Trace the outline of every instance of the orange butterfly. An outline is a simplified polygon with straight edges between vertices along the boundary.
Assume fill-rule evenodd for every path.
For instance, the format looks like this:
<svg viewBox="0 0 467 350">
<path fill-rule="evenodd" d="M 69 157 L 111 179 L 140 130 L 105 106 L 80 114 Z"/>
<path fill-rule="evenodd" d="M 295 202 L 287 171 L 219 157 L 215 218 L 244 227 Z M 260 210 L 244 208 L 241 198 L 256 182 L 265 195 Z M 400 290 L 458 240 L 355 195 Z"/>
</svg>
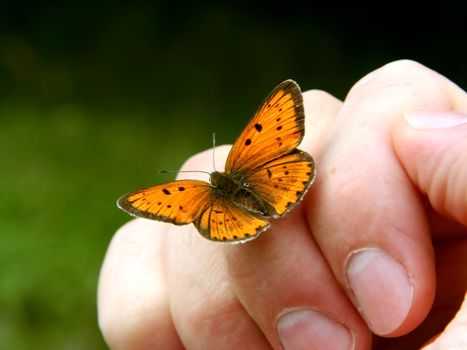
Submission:
<svg viewBox="0 0 467 350">
<path fill-rule="evenodd" d="M 226 162 L 225 172 L 214 172 L 210 174 L 210 183 L 196 180 L 180 180 L 166 183 L 126 194 L 118 200 L 117 205 L 131 215 L 181 225 L 193 223 L 203 237 L 213 241 L 244 242 L 255 238 L 261 233 L 269 228 L 270 224 L 267 219 L 279 217 L 285 214 L 301 200 L 315 178 L 315 166 L 311 156 L 297 148 L 304 135 L 304 112 L 302 96 L 299 86 L 293 80 L 287 80 L 276 87 L 269 95 L 243 131 L 231 149 Z"/>
</svg>

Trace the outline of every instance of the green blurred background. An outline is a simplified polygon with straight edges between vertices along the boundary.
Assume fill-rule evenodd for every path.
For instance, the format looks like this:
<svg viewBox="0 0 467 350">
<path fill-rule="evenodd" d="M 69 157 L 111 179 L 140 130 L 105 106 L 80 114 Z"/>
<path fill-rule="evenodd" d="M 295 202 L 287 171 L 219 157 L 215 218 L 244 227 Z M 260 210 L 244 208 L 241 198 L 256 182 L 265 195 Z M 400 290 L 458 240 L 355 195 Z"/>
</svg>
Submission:
<svg viewBox="0 0 467 350">
<path fill-rule="evenodd" d="M 201 3 L 93 1 L 19 1 L 0 5 L 0 349 L 106 349 L 96 323 L 96 287 L 99 269 L 109 242 L 115 230 L 130 218 L 115 207 L 115 200 L 126 191 L 170 179 L 158 173 L 158 169 L 177 169 L 188 156 L 211 146 L 211 132 L 216 131 L 218 143 L 232 143 L 260 102 L 275 85 L 288 77 L 297 80 L 304 90 L 315 88 L 324 89 L 342 99 L 356 80 L 377 67 L 399 58 L 415 59 L 449 77 L 463 87 L 467 86 L 465 8 L 461 2 L 414 10 L 388 8 L 382 3 L 353 14 L 345 9 L 336 10 L 337 4 L 315 6 L 302 4 L 241 1 L 230 3 L 205 2 Z"/>
</svg>

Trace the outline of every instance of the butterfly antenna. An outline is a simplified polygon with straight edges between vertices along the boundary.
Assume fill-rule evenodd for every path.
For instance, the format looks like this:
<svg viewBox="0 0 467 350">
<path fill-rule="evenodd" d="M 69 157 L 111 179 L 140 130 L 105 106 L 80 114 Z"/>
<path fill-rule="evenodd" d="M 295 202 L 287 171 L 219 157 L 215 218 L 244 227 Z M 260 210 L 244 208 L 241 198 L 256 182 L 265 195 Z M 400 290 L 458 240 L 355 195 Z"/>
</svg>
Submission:
<svg viewBox="0 0 467 350">
<path fill-rule="evenodd" d="M 214 171 L 216 171 L 215 162 L 215 151 L 216 143 L 215 132 L 213 132 L 212 137 L 213 149 L 212 147 L 213 151 L 213 167 Z"/>
</svg>

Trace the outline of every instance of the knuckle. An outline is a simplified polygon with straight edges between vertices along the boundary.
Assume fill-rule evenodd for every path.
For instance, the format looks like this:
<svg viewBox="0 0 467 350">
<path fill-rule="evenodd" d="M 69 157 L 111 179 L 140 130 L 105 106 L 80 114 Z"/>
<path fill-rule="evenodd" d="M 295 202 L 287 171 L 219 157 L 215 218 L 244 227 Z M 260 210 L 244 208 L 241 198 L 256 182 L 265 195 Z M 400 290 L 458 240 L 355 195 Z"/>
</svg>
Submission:
<svg viewBox="0 0 467 350">
<path fill-rule="evenodd" d="M 428 92 L 436 91 L 440 81 L 437 74 L 433 71 L 425 66 L 415 61 L 404 59 L 389 63 L 371 72 L 358 81 L 351 89 L 347 97 L 356 97 L 359 99 L 366 99 L 371 96 L 372 97 L 384 95 L 385 100 L 388 96 L 393 99 L 402 97 L 407 98 L 420 96 L 414 91 L 422 89 Z"/>
<path fill-rule="evenodd" d="M 397 60 L 389 63 L 383 66 L 379 70 L 380 72 L 386 74 L 405 74 L 412 73 L 415 71 L 426 71 L 429 69 L 417 61 L 407 59 L 400 59 L 402 60 Z"/>
<path fill-rule="evenodd" d="M 243 308 L 237 299 L 231 299 L 217 305 L 212 305 L 212 301 L 201 302 L 196 306 L 187 311 L 183 321 L 184 325 L 183 327 L 188 334 L 196 335 L 197 338 L 210 339 L 218 339 L 235 335 L 239 331 L 238 324 L 244 322 L 246 315 Z"/>
<path fill-rule="evenodd" d="M 316 104 L 317 103 L 319 104 L 323 102 L 325 103 L 329 101 L 332 102 L 340 102 L 338 99 L 329 93 L 323 90 L 317 89 L 312 89 L 306 91 L 302 93 L 304 100 L 304 102 L 311 105 L 312 106 Z"/>
</svg>

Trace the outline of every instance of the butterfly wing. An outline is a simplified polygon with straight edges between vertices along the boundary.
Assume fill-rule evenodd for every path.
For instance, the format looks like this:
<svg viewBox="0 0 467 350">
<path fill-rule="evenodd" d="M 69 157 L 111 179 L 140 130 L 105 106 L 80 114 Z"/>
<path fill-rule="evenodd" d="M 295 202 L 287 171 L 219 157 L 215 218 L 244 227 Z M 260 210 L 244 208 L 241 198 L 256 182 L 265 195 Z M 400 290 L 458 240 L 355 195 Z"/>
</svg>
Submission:
<svg viewBox="0 0 467 350">
<path fill-rule="evenodd" d="M 248 176 L 248 188 L 259 198 L 267 204 L 263 206 L 269 211 L 265 214 L 266 216 L 277 217 L 283 215 L 295 206 L 302 199 L 315 178 L 315 168 L 313 158 L 305 152 L 298 150 L 293 151 L 267 163 Z"/>
<path fill-rule="evenodd" d="M 247 211 L 224 198 L 214 194 L 211 186 L 208 182 L 193 180 L 180 180 L 151 187 L 124 195 L 118 200 L 117 204 L 120 208 L 134 216 L 173 223 L 179 225 L 194 223 L 201 235 L 208 239 L 218 241 L 243 242 L 254 238 L 269 227 L 269 223 L 260 217 Z"/>
<path fill-rule="evenodd" d="M 264 203 L 265 213 L 249 210 L 244 201 L 235 204 L 229 196 L 221 195 L 207 182 L 192 180 L 180 180 L 144 189 L 124 195 L 116 202 L 120 208 L 135 216 L 169 222 L 179 225 L 194 223 L 198 230 L 205 238 L 217 241 L 244 242 L 256 237 L 270 226 L 265 217 L 282 215 L 301 199 L 314 179 L 314 164 L 310 155 L 296 149 L 304 135 L 304 118 L 303 103 L 300 89 L 294 81 L 287 80 L 275 88 L 265 100 L 233 146 L 227 159 L 225 171 L 246 186 L 251 195 Z"/>
<path fill-rule="evenodd" d="M 303 100 L 299 86 L 293 80 L 287 80 L 276 87 L 265 100 L 233 146 L 229 154 L 226 164 L 226 172 L 234 174 L 248 184 L 248 189 L 263 202 L 266 210 L 265 216 L 277 217 L 283 215 L 302 199 L 315 177 L 315 166 L 312 157 L 305 152 L 296 149 L 304 136 L 304 117 Z"/>
<path fill-rule="evenodd" d="M 229 173 L 248 173 L 255 169 L 260 167 L 271 160 L 277 158 L 294 150 L 300 143 L 304 135 L 304 116 L 303 101 L 299 86 L 293 80 L 287 80 L 276 87 L 265 100 L 239 137 L 233 146 L 229 154 L 226 164 L 225 171 Z"/>
<path fill-rule="evenodd" d="M 244 242 L 256 238 L 259 234 L 267 229 L 270 225 L 268 221 L 238 206 L 224 198 L 219 197 L 200 215 L 194 223 L 200 233 L 207 239 L 216 241 L 239 242 Z"/>
<path fill-rule="evenodd" d="M 132 215 L 139 217 L 168 222 L 178 225 L 188 224 L 194 222 L 205 209 L 210 206 L 213 201 L 211 185 L 207 182 L 194 180 L 179 180 L 147 188 L 123 195 L 117 202 L 117 206 Z"/>
</svg>

